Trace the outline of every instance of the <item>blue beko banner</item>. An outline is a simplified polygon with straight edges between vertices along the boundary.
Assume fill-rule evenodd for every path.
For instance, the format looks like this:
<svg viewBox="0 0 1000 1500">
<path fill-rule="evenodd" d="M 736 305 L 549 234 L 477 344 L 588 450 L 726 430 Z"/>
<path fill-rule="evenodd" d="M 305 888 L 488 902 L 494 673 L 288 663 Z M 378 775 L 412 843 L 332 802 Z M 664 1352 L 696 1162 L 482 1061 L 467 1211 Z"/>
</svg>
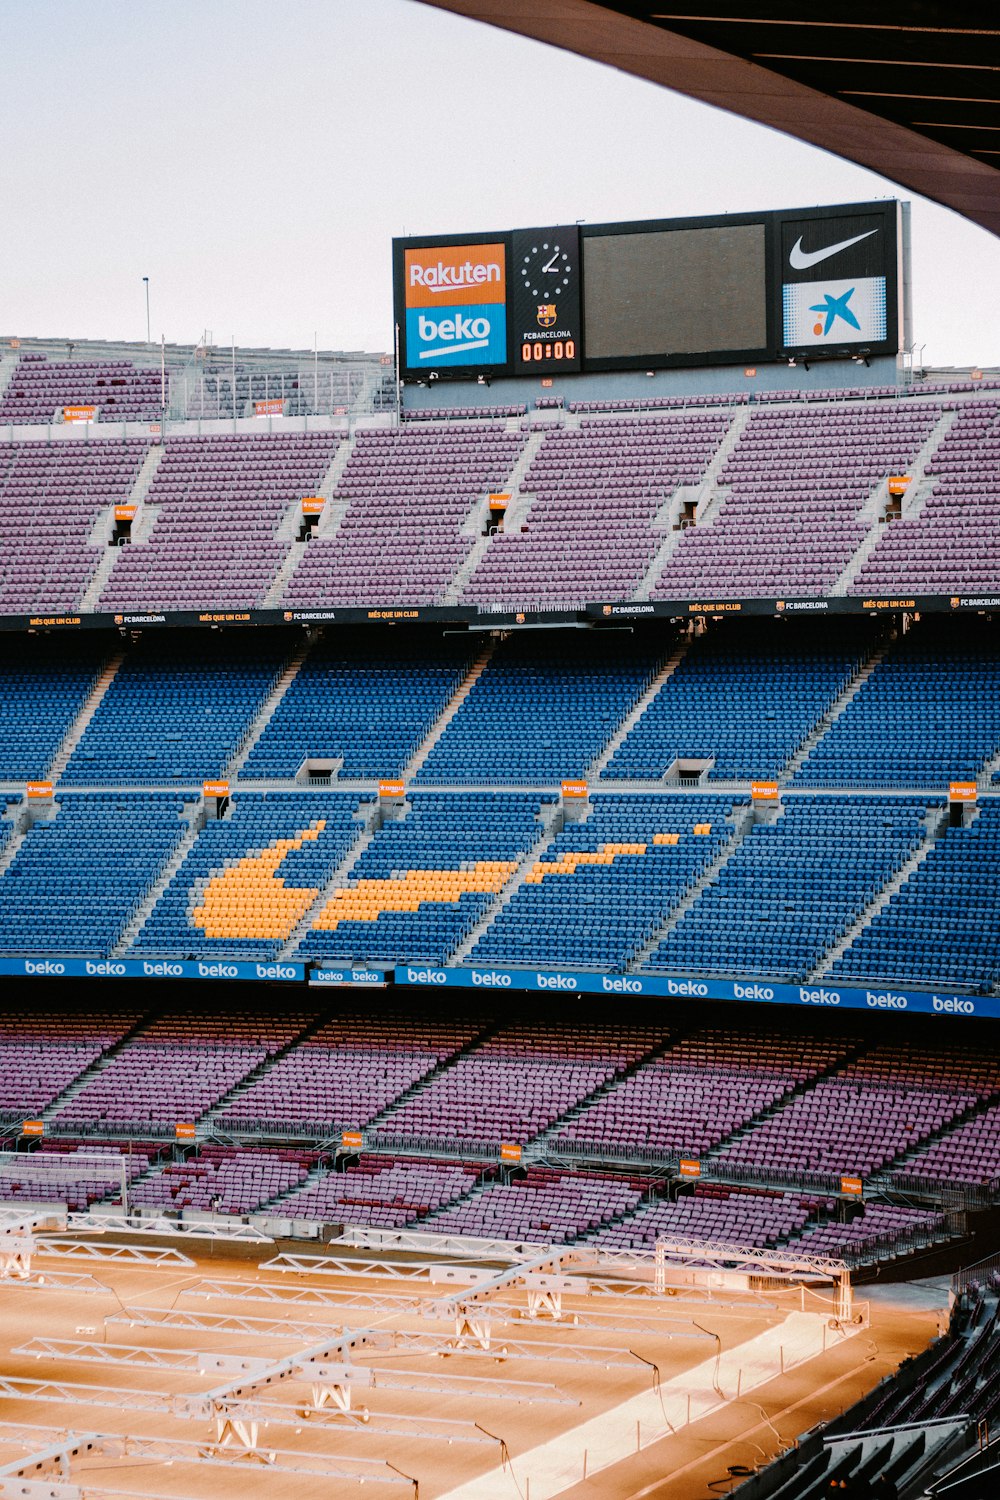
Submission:
<svg viewBox="0 0 1000 1500">
<path fill-rule="evenodd" d="M 755 980 L 698 979 L 679 976 L 648 976 L 536 970 L 508 970 L 492 968 L 440 968 L 424 965 L 400 965 L 394 970 L 397 984 L 433 987 L 461 987 L 475 989 L 688 998 L 722 1001 L 743 1001 L 799 1005 L 814 1008 L 862 1009 L 956 1016 L 1000 1017 L 1000 997 L 944 994 L 888 988 L 862 989 L 829 984 L 797 985 Z"/>
<path fill-rule="evenodd" d="M 364 967 L 342 968 L 312 968 L 309 977 L 309 985 L 316 986 L 332 985 L 337 986 L 349 985 L 364 987 L 385 987 L 393 972 L 380 969 Z"/>
<path fill-rule="evenodd" d="M 154 958 L 146 959 L 76 959 L 53 957 L 49 958 L 0 958 L 0 976 L 60 977 L 143 978 L 301 982 L 306 975 L 303 963 L 233 961 L 224 959 L 184 960 Z"/>
</svg>

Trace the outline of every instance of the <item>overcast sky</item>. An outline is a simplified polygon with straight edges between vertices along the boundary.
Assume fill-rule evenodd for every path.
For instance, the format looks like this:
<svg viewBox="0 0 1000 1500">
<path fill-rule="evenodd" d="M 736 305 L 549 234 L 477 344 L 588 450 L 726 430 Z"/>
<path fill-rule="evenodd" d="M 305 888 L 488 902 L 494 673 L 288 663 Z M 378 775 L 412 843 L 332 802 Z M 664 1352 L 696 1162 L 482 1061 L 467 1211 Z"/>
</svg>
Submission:
<svg viewBox="0 0 1000 1500">
<path fill-rule="evenodd" d="M 404 0 L 100 0 L 85 7 L 67 0 L 0 0 L 4 78 L 0 107 L 4 191 L 0 265 L 0 334 L 143 339 L 147 328 L 142 276 L 150 277 L 152 337 L 191 343 L 209 329 L 218 343 L 308 347 L 377 350 L 392 346 L 390 243 L 393 235 L 705 214 L 903 196 L 913 200 L 914 335 L 927 363 L 1000 365 L 1000 242 L 983 230 L 835 157 L 594 63 Z"/>
</svg>

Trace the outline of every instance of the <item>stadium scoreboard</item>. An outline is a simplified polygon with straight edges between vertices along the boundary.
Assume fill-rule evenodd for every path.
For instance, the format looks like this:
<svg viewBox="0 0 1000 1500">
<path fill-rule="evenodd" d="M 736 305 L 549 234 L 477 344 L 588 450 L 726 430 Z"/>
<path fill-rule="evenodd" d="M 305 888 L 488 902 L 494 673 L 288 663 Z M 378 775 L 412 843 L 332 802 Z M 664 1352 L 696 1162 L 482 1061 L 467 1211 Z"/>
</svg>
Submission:
<svg viewBox="0 0 1000 1500">
<path fill-rule="evenodd" d="M 393 242 L 394 298 L 403 379 L 487 376 L 773 362 L 796 358 L 864 357 L 898 353 L 903 327 L 904 247 L 902 203 L 890 201 L 699 218 L 568 226 L 398 239 Z"/>
</svg>

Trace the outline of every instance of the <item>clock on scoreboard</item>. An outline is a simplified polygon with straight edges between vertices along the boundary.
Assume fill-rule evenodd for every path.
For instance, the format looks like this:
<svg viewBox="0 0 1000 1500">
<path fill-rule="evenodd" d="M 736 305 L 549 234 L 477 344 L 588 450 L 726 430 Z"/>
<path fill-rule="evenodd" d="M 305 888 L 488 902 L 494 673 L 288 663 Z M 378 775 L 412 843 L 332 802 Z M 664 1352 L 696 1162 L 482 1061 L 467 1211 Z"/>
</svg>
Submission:
<svg viewBox="0 0 1000 1500">
<path fill-rule="evenodd" d="M 580 236 L 576 225 L 513 231 L 508 276 L 508 299 L 510 315 L 509 344 L 511 355 L 511 373 L 529 373 L 541 370 L 580 371 L 581 362 Z"/>
</svg>

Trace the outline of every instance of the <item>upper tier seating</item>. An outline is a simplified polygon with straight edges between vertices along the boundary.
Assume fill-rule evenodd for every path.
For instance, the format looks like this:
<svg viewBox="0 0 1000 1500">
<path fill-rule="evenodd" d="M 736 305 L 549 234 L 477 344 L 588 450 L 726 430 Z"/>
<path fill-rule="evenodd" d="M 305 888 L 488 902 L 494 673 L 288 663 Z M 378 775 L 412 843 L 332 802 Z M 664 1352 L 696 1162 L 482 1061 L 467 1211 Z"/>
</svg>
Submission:
<svg viewBox="0 0 1000 1500">
<path fill-rule="evenodd" d="M 900 797 L 883 800 L 807 795 L 786 800 L 775 822 L 756 824 L 691 908 L 647 960 L 646 968 L 697 974 L 728 973 L 803 980 L 917 848 L 926 834 L 927 798 Z"/>
<path fill-rule="evenodd" d="M 828 621 L 724 620 L 703 637 L 690 639 L 681 659 L 628 734 L 602 774 L 606 778 L 661 780 L 677 758 L 711 762 L 708 779 L 776 779 L 794 752 L 812 732 L 874 647 L 876 636 L 868 621 L 841 620 L 833 631 Z"/>
<path fill-rule="evenodd" d="M 896 1170 L 907 1177 L 936 1179 L 944 1183 L 993 1184 L 1000 1178 L 1000 1104 L 993 1104 L 977 1113 L 906 1159 Z"/>
<path fill-rule="evenodd" d="M 219 1122 L 223 1129 L 254 1129 L 260 1125 L 297 1132 L 305 1129 L 329 1136 L 344 1130 L 361 1130 L 426 1074 L 440 1066 L 474 1038 L 481 1023 L 456 1020 L 411 1019 L 400 1013 L 366 1016 L 337 1016 L 306 1036 L 233 1100 Z"/>
<path fill-rule="evenodd" d="M 498 1031 L 431 1080 L 423 1089 L 388 1113 L 377 1133 L 391 1137 L 402 1135 L 490 1144 L 528 1141 L 552 1124 L 557 1118 L 634 1063 L 663 1040 L 664 1030 L 621 1025 L 590 1033 L 570 1025 L 559 1027 L 511 1025 Z"/>
<path fill-rule="evenodd" d="M 330 634 L 312 646 L 305 661 L 249 755 L 241 775 L 246 779 L 295 776 L 306 759 L 341 760 L 338 774 L 342 779 L 398 777 L 470 667 L 476 647 L 467 637 L 437 635 L 426 639 L 392 630 L 381 632 L 368 629 L 351 634 Z"/>
<path fill-rule="evenodd" d="M 207 822 L 180 867 L 173 874 L 130 949 L 134 953 L 270 959 L 276 956 L 361 832 L 356 793 L 256 793 L 240 791 L 233 798 L 227 818 Z"/>
<path fill-rule="evenodd" d="M 984 801 L 970 825 L 946 829 L 926 858 L 868 926 L 855 939 L 832 969 L 831 976 L 843 980 L 888 979 L 899 984 L 910 982 L 970 986 L 986 992 L 1000 980 L 1000 800 Z"/>
<path fill-rule="evenodd" d="M 161 867 L 187 829 L 191 804 L 176 794 L 56 793 L 55 816 L 34 821 L 0 882 L 0 951 L 26 955 L 45 954 L 107 956 Z"/>
<path fill-rule="evenodd" d="M 558 429 L 547 432 L 520 485 L 522 499 L 515 504 L 514 517 L 496 536 L 464 589 L 464 599 L 492 608 L 561 605 L 604 599 L 629 599 L 670 531 L 653 529 L 656 515 L 677 487 L 697 485 L 730 424 L 729 412 L 603 420 L 585 418 L 579 429 Z"/>
<path fill-rule="evenodd" d="M 284 593 L 283 603 L 292 606 L 431 604 L 440 601 L 449 582 L 482 531 L 483 521 L 477 518 L 488 493 L 503 491 L 525 443 L 524 433 L 508 431 L 505 421 L 466 427 L 436 426 L 357 432 L 353 452 L 339 481 L 331 505 L 344 514 L 336 534 L 328 538 L 321 527 L 305 551 Z"/>
<path fill-rule="evenodd" d="M 270 1055 L 287 1045 L 312 1018 L 298 1014 L 226 1016 L 225 1021 L 197 1012 L 168 1013 L 151 1022 L 126 1042 L 102 1070 L 90 1076 L 77 1093 L 54 1112 L 57 1124 L 93 1134 L 102 1126 L 128 1126 L 172 1136 L 176 1122 L 193 1122 Z"/>
<path fill-rule="evenodd" d="M 78 441 L 0 443 L 0 614 L 65 614 L 79 607 L 88 582 L 104 553 L 102 544 L 91 543 L 91 535 L 98 519 L 108 518 L 113 506 L 126 503 L 149 448 L 145 441 L 96 441 L 85 443 Z"/>
<path fill-rule="evenodd" d="M 1000 1090 L 1000 1066 L 994 1056 L 978 1053 L 973 1047 L 947 1052 L 880 1043 L 829 1079 L 821 1079 L 811 1090 L 795 1098 L 720 1152 L 723 1163 L 765 1167 L 777 1174 L 786 1172 L 855 1173 L 866 1178 L 926 1141 L 955 1119 Z"/>
<path fill-rule="evenodd" d="M 298 951 L 306 959 L 418 960 L 443 962 L 479 919 L 541 833 L 540 815 L 551 794 L 513 793 L 459 794 L 415 792 L 404 806 L 402 818 L 385 822 L 342 883 L 315 917 Z"/>
<path fill-rule="evenodd" d="M 787 1038 L 756 1031 L 749 1024 L 740 1036 L 707 1027 L 673 1043 L 661 1056 L 648 1060 L 560 1129 L 559 1148 L 597 1154 L 609 1144 L 616 1151 L 671 1158 L 700 1157 L 759 1114 L 843 1060 L 856 1041 L 835 1036 L 810 1039 L 797 1035 Z"/>
<path fill-rule="evenodd" d="M 222 775 L 277 677 L 291 644 L 286 637 L 256 630 L 247 636 L 224 636 L 207 632 L 181 639 L 173 634 L 146 634 L 131 648 L 74 750 L 62 778 L 64 784 L 160 784 L 177 780 L 193 784 Z"/>
<path fill-rule="evenodd" d="M 3 519 L 0 613 L 64 613 L 78 607 L 106 552 L 111 506 L 127 502 L 147 452 L 153 454 L 136 493 L 131 545 L 120 548 L 95 608 L 116 612 L 229 611 L 273 603 L 293 607 L 428 605 L 463 601 L 485 610 L 569 606 L 651 594 L 654 599 L 814 596 L 837 590 L 879 595 L 1000 590 L 994 467 L 999 441 L 997 397 L 959 395 L 944 399 L 741 405 L 690 399 L 688 410 L 569 419 L 559 412 L 526 420 L 415 421 L 398 428 L 356 430 L 345 449 L 339 434 L 249 432 L 128 440 L 101 437 L 102 427 L 63 429 L 57 442 L 0 443 L 0 513 Z M 912 472 L 918 455 L 923 463 L 901 518 L 880 526 L 887 477 Z M 302 498 L 319 493 L 328 501 L 307 547 L 300 542 Z M 512 494 L 504 529 L 489 537 L 488 493 Z M 31 404 L 13 396 L 16 379 L 0 404 L 0 421 Z M 938 421 L 958 410 L 953 426 L 931 453 Z"/>
<path fill-rule="evenodd" d="M 570 823 L 558 834 L 468 956 L 471 963 L 576 965 L 620 969 L 633 959 L 732 835 L 733 798 L 711 794 L 660 796 L 593 794 L 587 819 Z"/>
<path fill-rule="evenodd" d="M 42 354 L 22 354 L 0 403 L 0 425 L 12 424 L 25 425 L 61 421 L 64 407 L 93 406 L 97 408 L 97 420 L 102 422 L 159 421 L 163 407 L 160 369 L 139 369 L 129 360 L 47 360 Z"/>
<path fill-rule="evenodd" d="M 136 1014 L 125 1013 L 103 1016 L 88 1014 L 77 1017 L 43 1011 L 16 1017 L 0 1017 L 0 1115 L 19 1120 L 34 1118 L 109 1048 L 119 1041 L 138 1019 Z"/>
<path fill-rule="evenodd" d="M 889 475 L 905 473 L 931 435 L 942 412 L 938 405 L 894 403 L 839 409 L 790 408 L 753 413 L 717 481 L 725 496 L 714 519 L 685 530 L 654 585 L 653 598 L 677 599 L 722 596 L 817 596 L 829 593 L 873 524 L 863 510 L 879 483 Z"/>
<path fill-rule="evenodd" d="M 657 647 L 644 642 L 625 652 L 617 635 L 588 637 L 568 661 L 566 637 L 557 644 L 530 634 L 514 634 L 501 643 L 421 768 L 416 779 L 425 784 L 465 782 L 485 784 L 550 783 L 583 775 L 645 688 L 658 666 Z M 570 636 L 570 646 L 576 648 L 577 638 Z"/>
<path fill-rule="evenodd" d="M 63 737 L 80 711 L 110 650 L 106 638 L 96 641 L 83 637 L 25 637 L 8 637 L 0 664 L 0 780 L 37 780 L 45 777 Z"/>
<path fill-rule="evenodd" d="M 339 440 L 331 434 L 237 435 L 169 438 L 143 505 L 143 526 L 131 545 L 122 549 L 100 597 L 99 609 L 117 611 L 152 611 L 198 609 L 242 609 L 260 606 L 292 543 L 277 536 L 291 508 L 317 492 L 334 458 Z M 155 517 L 150 529 L 143 535 L 147 510 Z"/>
<path fill-rule="evenodd" d="M 951 780 L 974 780 L 1000 749 L 1000 646 L 992 630 L 971 630 L 961 618 L 926 616 L 897 642 L 806 759 L 795 779 L 801 784 L 816 786 L 924 786 L 945 792 Z"/>
<path fill-rule="evenodd" d="M 933 488 L 912 518 L 908 514 L 886 526 L 883 536 L 851 586 L 852 594 L 882 596 L 910 592 L 952 594 L 975 593 L 995 588 L 998 580 L 997 554 L 1000 542 L 1000 402 L 984 400 L 960 409 L 953 425 L 924 471 L 933 478 Z"/>
</svg>

